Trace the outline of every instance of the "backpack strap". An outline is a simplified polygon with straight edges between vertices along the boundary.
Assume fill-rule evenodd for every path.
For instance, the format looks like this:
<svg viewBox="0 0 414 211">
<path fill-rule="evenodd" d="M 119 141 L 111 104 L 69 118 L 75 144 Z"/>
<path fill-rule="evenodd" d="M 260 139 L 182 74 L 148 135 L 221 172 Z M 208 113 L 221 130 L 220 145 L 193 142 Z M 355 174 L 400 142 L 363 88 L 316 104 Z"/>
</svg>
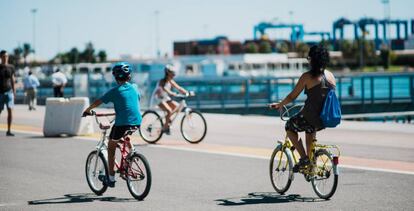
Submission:
<svg viewBox="0 0 414 211">
<path fill-rule="evenodd" d="M 331 88 L 326 85 L 327 84 L 327 80 L 324 72 L 323 71 L 321 83 L 322 84 L 322 88 Z"/>
<path fill-rule="evenodd" d="M 323 73 L 322 76 L 322 82 L 321 80 L 322 88 L 336 89 L 335 88 L 335 86 L 330 83 L 327 79 L 325 75 L 325 73 Z"/>
</svg>

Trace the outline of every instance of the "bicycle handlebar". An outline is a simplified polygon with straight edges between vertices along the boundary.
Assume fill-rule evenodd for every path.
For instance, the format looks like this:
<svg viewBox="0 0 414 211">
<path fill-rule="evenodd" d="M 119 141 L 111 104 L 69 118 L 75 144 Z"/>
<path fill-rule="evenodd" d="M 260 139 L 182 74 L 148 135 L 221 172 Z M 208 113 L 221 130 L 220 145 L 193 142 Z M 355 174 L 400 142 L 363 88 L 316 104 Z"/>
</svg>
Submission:
<svg viewBox="0 0 414 211">
<path fill-rule="evenodd" d="M 82 117 L 90 116 L 103 117 L 110 116 L 114 116 L 117 114 L 115 113 L 97 113 L 93 110 L 91 110 L 90 113 L 85 113 L 85 111 L 82 115 Z"/>
<path fill-rule="evenodd" d="M 97 123 L 101 128 L 102 124 L 99 120 L 98 117 L 105 117 L 114 116 L 117 114 L 113 113 L 98 113 L 93 110 L 91 110 L 90 113 L 85 113 L 85 111 L 82 115 L 82 117 L 90 116 L 94 116 L 95 118 L 96 123 Z M 112 119 L 114 120 L 109 121 L 109 123 L 115 122 L 113 121 L 116 119 Z"/>
<path fill-rule="evenodd" d="M 303 107 L 303 104 L 297 104 L 289 108 L 285 105 L 283 105 L 282 112 L 279 113 L 281 113 L 280 117 L 282 121 L 288 121 L 292 115 L 291 116 L 290 111 L 294 109 L 299 107 Z"/>
<path fill-rule="evenodd" d="M 99 114 L 95 114 L 95 116 L 100 117 L 114 116 L 117 114 L 113 113 L 101 113 Z"/>
<path fill-rule="evenodd" d="M 189 91 L 191 92 L 187 92 L 186 94 L 178 94 L 174 97 L 182 98 L 186 98 L 190 97 L 195 96 L 195 92 L 193 91 Z"/>
</svg>

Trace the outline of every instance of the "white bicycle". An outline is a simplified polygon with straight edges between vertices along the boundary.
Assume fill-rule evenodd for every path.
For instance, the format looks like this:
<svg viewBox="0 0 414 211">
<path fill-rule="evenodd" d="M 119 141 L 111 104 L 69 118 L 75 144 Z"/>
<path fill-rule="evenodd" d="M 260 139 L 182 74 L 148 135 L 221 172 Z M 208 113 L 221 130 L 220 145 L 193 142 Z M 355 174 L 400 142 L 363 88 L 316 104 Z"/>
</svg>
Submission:
<svg viewBox="0 0 414 211">
<path fill-rule="evenodd" d="M 179 113 L 183 112 L 184 114 L 181 120 L 180 129 L 182 135 L 185 140 L 193 144 L 201 142 L 204 138 L 207 132 L 207 127 L 206 120 L 200 112 L 193 110 L 187 106 L 185 99 L 189 97 L 194 96 L 194 92 L 186 95 L 176 95 L 180 102 L 178 106 L 173 110 L 171 118 L 171 124 L 173 124 L 177 118 Z M 160 140 L 163 134 L 163 128 L 165 121 L 166 113 L 160 115 L 154 110 L 147 110 L 142 116 L 142 121 L 140 129 L 140 134 L 144 141 L 153 144 Z"/>
</svg>

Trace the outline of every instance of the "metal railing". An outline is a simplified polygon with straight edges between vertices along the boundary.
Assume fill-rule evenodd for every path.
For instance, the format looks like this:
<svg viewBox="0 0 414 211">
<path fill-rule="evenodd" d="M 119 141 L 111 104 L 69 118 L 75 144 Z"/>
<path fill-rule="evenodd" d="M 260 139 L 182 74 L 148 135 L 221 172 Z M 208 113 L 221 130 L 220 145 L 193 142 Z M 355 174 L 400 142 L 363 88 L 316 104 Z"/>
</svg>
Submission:
<svg viewBox="0 0 414 211">
<path fill-rule="evenodd" d="M 292 91 L 299 78 L 300 77 L 286 77 L 274 78 L 264 77 L 262 78 L 231 78 L 209 79 L 177 79 L 178 83 L 184 87 L 197 93 L 197 97 L 193 99 L 189 99 L 188 103 L 199 108 L 233 108 L 231 107 L 247 108 L 261 106 L 267 103 L 280 101 Z M 341 104 L 368 105 L 370 104 L 383 103 L 393 104 L 395 102 L 401 102 L 414 104 L 414 73 L 402 73 L 397 74 L 370 74 L 348 75 L 341 75 L 336 77 L 337 83 L 336 92 Z M 303 103 L 306 97 L 303 93 L 296 99 L 294 103 Z M 153 87 L 156 84 L 152 83 Z"/>
<path fill-rule="evenodd" d="M 187 99 L 188 104 L 197 108 L 219 108 L 223 109 L 230 108 L 243 108 L 248 109 L 254 107 L 262 107 L 267 103 L 280 101 L 290 93 L 298 81 L 299 77 L 252 77 L 248 78 L 232 77 L 223 77 L 219 78 L 177 78 L 178 83 L 187 89 L 197 93 L 196 97 Z M 400 102 L 414 104 L 414 73 L 398 73 L 394 74 L 365 74 L 343 75 L 336 76 L 337 84 L 336 93 L 342 105 L 371 105 L 379 103 L 385 104 L 402 103 Z M 92 100 L 104 94 L 108 90 L 115 84 L 107 84 L 102 81 L 89 81 L 89 96 Z M 53 97 L 53 89 L 50 82 L 46 81 L 41 81 L 41 86 L 38 90 L 38 98 L 41 103 L 46 97 Z M 141 85 L 140 90 L 147 90 L 142 93 L 144 99 L 149 99 L 153 89 L 157 81 L 152 81 Z M 74 83 L 70 80 L 68 85 L 65 89 L 65 97 L 71 97 L 75 95 L 72 85 Z M 303 93 L 296 99 L 294 103 L 303 103 L 306 97 Z M 23 95 L 23 91 L 19 89 L 18 96 Z M 143 107 L 146 107 L 148 102 L 143 101 Z"/>
</svg>

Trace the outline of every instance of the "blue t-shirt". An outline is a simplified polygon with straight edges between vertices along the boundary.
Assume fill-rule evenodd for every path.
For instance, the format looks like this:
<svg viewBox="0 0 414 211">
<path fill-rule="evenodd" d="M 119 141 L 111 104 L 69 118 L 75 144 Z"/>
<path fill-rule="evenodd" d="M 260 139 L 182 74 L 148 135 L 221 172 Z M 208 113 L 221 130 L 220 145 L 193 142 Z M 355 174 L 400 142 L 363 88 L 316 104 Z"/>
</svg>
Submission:
<svg viewBox="0 0 414 211">
<path fill-rule="evenodd" d="M 115 126 L 137 125 L 141 125 L 142 117 L 140 111 L 140 106 L 139 104 L 140 98 L 137 85 L 127 82 L 123 84 L 113 88 L 106 93 L 99 99 L 106 104 L 110 102 L 114 103 L 114 107 L 116 115 L 115 122 Z"/>
</svg>

